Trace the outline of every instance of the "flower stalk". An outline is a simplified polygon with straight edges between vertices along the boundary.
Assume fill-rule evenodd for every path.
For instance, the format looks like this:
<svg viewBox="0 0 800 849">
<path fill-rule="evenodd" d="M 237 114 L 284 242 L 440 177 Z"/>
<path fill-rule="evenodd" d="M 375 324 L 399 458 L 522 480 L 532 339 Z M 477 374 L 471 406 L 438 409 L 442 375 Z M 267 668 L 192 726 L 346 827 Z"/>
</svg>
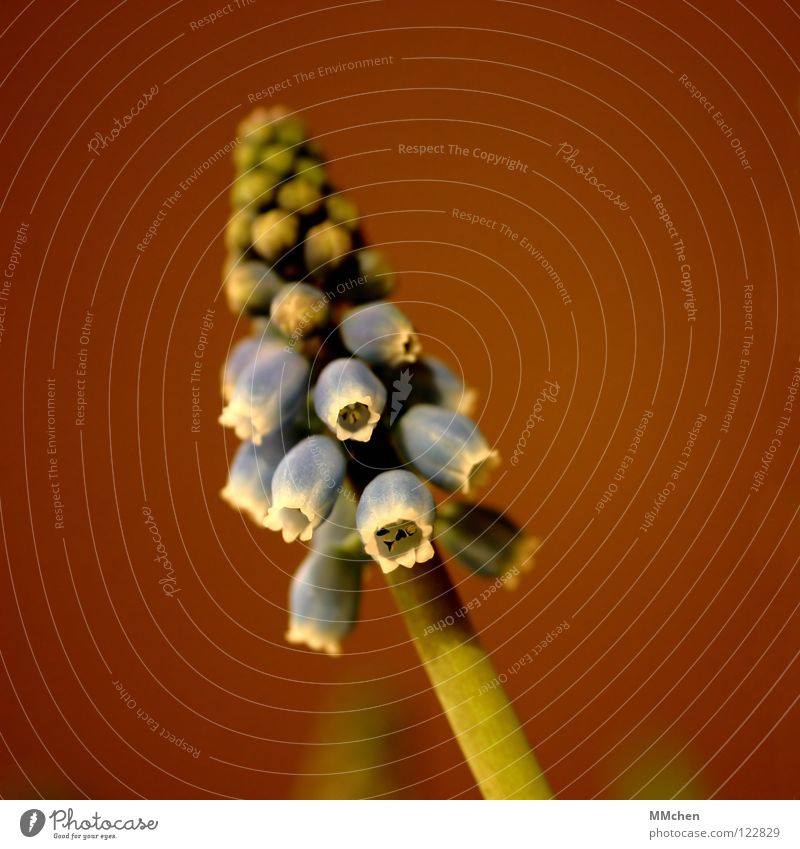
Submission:
<svg viewBox="0 0 800 849">
<path fill-rule="evenodd" d="M 551 799 L 552 792 L 498 677 L 490 658 L 478 639 L 437 552 L 432 560 L 415 566 L 413 570 L 396 569 L 385 576 L 422 662 L 461 749 L 482 794 L 487 799 Z"/>
</svg>

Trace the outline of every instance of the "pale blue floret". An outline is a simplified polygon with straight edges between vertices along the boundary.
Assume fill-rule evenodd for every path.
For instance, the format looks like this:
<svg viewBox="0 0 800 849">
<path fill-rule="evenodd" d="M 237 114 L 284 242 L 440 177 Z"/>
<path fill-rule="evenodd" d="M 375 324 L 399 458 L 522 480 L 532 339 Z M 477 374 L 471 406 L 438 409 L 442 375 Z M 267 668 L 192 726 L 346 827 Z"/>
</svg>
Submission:
<svg viewBox="0 0 800 849">
<path fill-rule="evenodd" d="M 428 561 L 434 554 L 430 540 L 432 535 L 435 512 L 433 497 L 425 485 L 413 473 L 403 470 L 392 470 L 377 475 L 365 488 L 357 508 L 356 518 L 358 530 L 365 550 L 381 567 L 386 574 L 399 566 L 413 567 L 415 563 Z"/>
<path fill-rule="evenodd" d="M 312 550 L 302 562 L 291 581 L 289 597 L 289 629 L 285 637 L 289 643 L 304 644 L 315 650 L 322 650 L 330 654 L 340 654 L 342 639 L 354 629 L 357 622 L 363 564 L 358 561 L 349 560 Z"/>
<path fill-rule="evenodd" d="M 383 385 L 364 363 L 358 359 L 343 359 L 332 360 L 321 372 L 314 390 L 314 405 L 318 416 L 335 434 L 338 440 L 369 441 L 373 431 L 381 416 L 386 402 L 386 391 Z"/>
<path fill-rule="evenodd" d="M 303 541 L 310 540 L 315 529 L 330 515 L 343 484 L 346 467 L 345 459 L 337 442 L 325 436 L 311 436 L 303 440 L 289 451 L 278 466 L 272 479 L 271 506 L 264 519 L 264 525 L 273 530 L 280 530 L 286 543 L 299 539 Z"/>
<path fill-rule="evenodd" d="M 258 445 L 251 442 L 243 442 L 237 450 L 231 463 L 228 480 L 220 495 L 233 507 L 249 514 L 255 522 L 261 525 L 270 505 L 271 482 L 275 471 L 291 444 L 286 442 L 287 435 L 280 431 L 266 438 Z"/>
<path fill-rule="evenodd" d="M 236 380 L 231 396 L 219 419 L 224 426 L 232 427 L 239 438 L 259 443 L 264 437 L 278 430 L 296 414 L 308 388 L 309 365 L 303 357 L 291 351 L 280 349 L 267 351 L 263 356 L 258 356 L 246 366 Z"/>
<path fill-rule="evenodd" d="M 226 402 L 232 397 L 235 388 L 236 382 L 246 368 L 254 363 L 256 359 L 286 346 L 286 339 L 275 332 L 272 324 L 262 332 L 246 337 L 237 342 L 231 349 L 223 369 L 223 397 Z"/>
<path fill-rule="evenodd" d="M 415 361 L 420 350 L 419 341 L 407 316 L 393 304 L 383 301 L 377 301 L 349 310 L 340 324 L 340 332 L 345 345 L 350 352 L 373 364 L 382 364 L 393 366 Z"/>
<path fill-rule="evenodd" d="M 420 361 L 429 371 L 433 397 L 430 401 L 448 409 L 469 416 L 474 410 L 477 394 L 475 389 L 466 386 L 462 379 L 458 376 L 446 365 L 436 358 L 426 356 Z"/>
<path fill-rule="evenodd" d="M 433 483 L 449 491 L 461 490 L 466 494 L 484 482 L 484 478 L 490 469 L 497 461 L 497 452 L 491 449 L 475 423 L 465 416 L 430 404 L 420 404 L 413 407 L 401 418 L 396 427 L 397 445 L 404 459 Z"/>
</svg>

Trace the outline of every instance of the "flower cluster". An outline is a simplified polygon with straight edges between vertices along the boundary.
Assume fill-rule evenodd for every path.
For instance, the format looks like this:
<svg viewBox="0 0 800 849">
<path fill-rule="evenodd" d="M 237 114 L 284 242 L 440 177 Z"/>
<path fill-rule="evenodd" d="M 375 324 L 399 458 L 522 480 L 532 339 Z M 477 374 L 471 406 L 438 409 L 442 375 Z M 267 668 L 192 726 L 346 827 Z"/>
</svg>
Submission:
<svg viewBox="0 0 800 849">
<path fill-rule="evenodd" d="M 394 288 L 394 275 L 383 253 L 366 246 L 355 204 L 330 186 L 325 165 L 298 117 L 282 109 L 257 109 L 239 126 L 240 142 L 233 153 L 237 172 L 231 195 L 233 211 L 226 230 L 225 292 L 231 310 L 251 322 L 251 332 L 230 351 L 223 373 L 221 422 L 241 440 L 221 496 L 260 525 L 281 532 L 284 540 L 308 543 L 309 552 L 294 575 L 290 591 L 288 641 L 335 653 L 356 622 L 363 569 L 374 560 L 385 573 L 431 559 L 435 536 L 474 573 L 495 577 L 532 561 L 531 542 L 504 515 L 454 499 L 449 494 L 472 496 L 497 462 L 497 455 L 470 416 L 476 395 L 446 364 L 424 355 L 412 322 L 404 312 L 385 298 Z M 447 495 L 437 512 L 431 485 Z"/>
</svg>

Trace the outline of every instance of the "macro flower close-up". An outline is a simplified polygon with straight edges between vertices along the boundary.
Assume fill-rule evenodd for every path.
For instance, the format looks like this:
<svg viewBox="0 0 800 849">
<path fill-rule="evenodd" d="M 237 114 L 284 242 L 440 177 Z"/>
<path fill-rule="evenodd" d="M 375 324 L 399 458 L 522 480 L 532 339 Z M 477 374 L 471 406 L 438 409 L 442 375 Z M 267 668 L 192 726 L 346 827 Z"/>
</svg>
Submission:
<svg viewBox="0 0 800 849">
<path fill-rule="evenodd" d="M 800 522 L 800 286 L 800 0 L 550 0 L 470 0 L 442 5 L 421 0 L 139 0 L 0 3 L 0 85 L 6 104 L 0 142 L 0 360 L 5 408 L 0 480 L 0 848 L 32 839 L 242 847 L 282 844 L 351 849 L 378 842 L 482 848 L 494 842 L 638 849 L 643 846 L 795 846 L 800 829 L 797 739 L 800 732 Z"/>
</svg>

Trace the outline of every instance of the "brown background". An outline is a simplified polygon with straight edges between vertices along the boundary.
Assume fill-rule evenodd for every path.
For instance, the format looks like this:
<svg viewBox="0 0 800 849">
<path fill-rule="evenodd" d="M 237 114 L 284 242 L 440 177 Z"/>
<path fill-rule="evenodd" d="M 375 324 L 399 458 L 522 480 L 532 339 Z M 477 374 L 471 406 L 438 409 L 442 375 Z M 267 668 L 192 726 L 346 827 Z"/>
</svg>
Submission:
<svg viewBox="0 0 800 849">
<path fill-rule="evenodd" d="M 22 221 L 30 227 L 8 298 L 0 355 L 3 382 L 2 503 L 3 553 L 0 792 L 6 797 L 277 797 L 337 794 L 473 798 L 477 794 L 379 574 L 369 579 L 359 628 L 337 661 L 283 644 L 288 576 L 303 552 L 248 524 L 218 499 L 232 445 L 218 426 L 218 370 L 232 339 L 242 333 L 218 293 L 231 166 L 227 156 L 202 173 L 168 212 L 144 254 L 136 248 L 169 194 L 233 137 L 251 93 L 290 77 L 293 84 L 274 98 L 300 111 L 329 158 L 337 185 L 353 190 L 371 242 L 385 246 L 400 274 L 402 300 L 432 350 L 459 364 L 481 394 L 481 426 L 506 459 L 486 497 L 543 538 L 536 571 L 516 594 L 494 593 L 473 615 L 499 670 L 506 670 L 565 619 L 572 627 L 506 684 L 556 792 L 565 797 L 656 795 L 792 797 L 798 792 L 797 471 L 798 405 L 758 494 L 748 488 L 772 439 L 798 359 L 798 9 L 793 3 L 508 2 L 251 3 L 196 31 L 190 23 L 219 7 L 203 2 L 3 3 L 3 125 L 1 250 L 4 267 Z M 573 303 L 565 307 L 541 265 L 508 237 L 452 218 L 454 207 L 504 222 L 538 247 L 563 280 Z M 698 312 L 689 324 L 669 239 L 650 199 L 660 193 L 686 245 Z M 528 174 L 513 173 L 471 157 L 399 155 L 398 145 L 442 142 L 509 155 L 528 164 Z M 719 431 L 738 371 L 745 280 L 753 284 L 754 343 L 730 433 Z M 47 377 L 56 378 L 56 442 L 66 528 L 54 528 L 47 450 Z M 668 478 L 699 412 L 708 415 L 687 468 L 650 531 L 638 527 Z M 200 434 L 191 433 L 190 374 L 203 313 L 217 310 L 202 368 Z M 654 411 L 636 460 L 603 512 L 594 511 L 646 409 Z M 616 209 L 555 155 L 563 141 L 630 205 Z M 88 308 L 94 313 L 88 359 L 86 425 L 74 425 L 81 328 Z M 142 513 L 150 507 L 175 569 L 180 593 L 168 599 Z M 561 385 L 514 468 L 508 462 L 546 378 Z M 157 96 L 98 157 L 86 148 L 95 132 L 105 133 L 155 84 Z M 712 117 L 678 81 L 683 73 L 708 97 L 747 150 L 747 171 Z M 294 73 L 378 55 L 392 63 L 295 82 Z M 197 759 L 148 729 L 137 708 L 201 752 Z M 485 587 L 452 568 L 466 601 Z M 113 682 L 123 685 L 137 707 L 126 708 Z"/>
</svg>

